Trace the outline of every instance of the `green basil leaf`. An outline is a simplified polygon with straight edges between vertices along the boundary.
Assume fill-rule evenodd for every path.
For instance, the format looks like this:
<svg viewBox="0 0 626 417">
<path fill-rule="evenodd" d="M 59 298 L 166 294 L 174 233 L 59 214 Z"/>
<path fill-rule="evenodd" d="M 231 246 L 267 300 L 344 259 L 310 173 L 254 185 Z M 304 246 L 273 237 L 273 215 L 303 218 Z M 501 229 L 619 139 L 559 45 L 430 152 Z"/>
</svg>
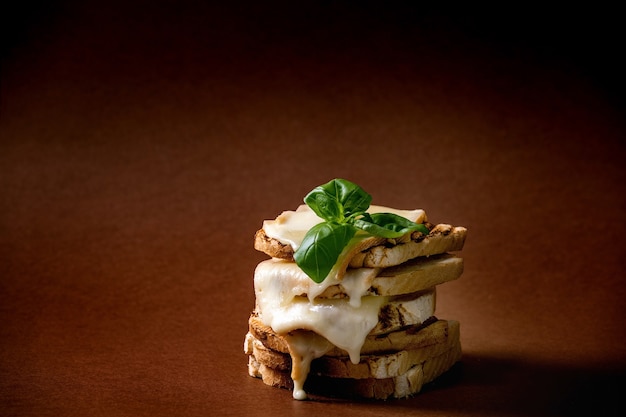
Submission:
<svg viewBox="0 0 626 417">
<path fill-rule="evenodd" d="M 359 186 L 349 181 L 342 179 L 334 179 L 329 182 L 315 188 L 304 198 L 304 202 L 320 217 L 328 221 L 343 223 L 346 218 L 357 213 L 365 212 L 369 207 L 371 203 L 372 197 Z"/>
<path fill-rule="evenodd" d="M 344 218 L 343 207 L 337 198 L 326 191 L 321 185 L 315 188 L 305 196 L 304 201 L 316 214 L 319 217 L 327 221 L 340 223 L 344 223 Z"/>
<path fill-rule="evenodd" d="M 419 231 L 427 235 L 430 231 L 422 224 L 415 223 L 403 217 L 390 213 L 381 213 L 369 214 L 365 211 L 370 207 L 372 197 L 359 186 L 349 181 L 342 179 L 333 179 L 327 183 L 316 187 L 304 197 L 304 201 L 316 214 L 326 221 L 316 225 L 307 232 L 300 246 L 294 254 L 294 258 L 299 267 L 314 281 L 318 283 L 324 281 L 336 263 L 343 250 L 356 233 L 357 229 L 361 229 L 372 235 L 387 238 L 396 238 L 413 231 Z"/>
<path fill-rule="evenodd" d="M 424 225 L 413 222 L 405 218 L 392 213 L 374 213 L 372 214 L 367 214 L 353 221 L 354 226 L 367 232 L 375 236 L 387 238 L 396 238 L 413 231 L 419 231 L 427 235 L 429 231 Z"/>
<path fill-rule="evenodd" d="M 338 198 L 344 209 L 344 214 L 346 218 L 356 213 L 365 212 L 369 207 L 373 197 L 359 186 L 347 180 L 341 179 L 336 179 L 328 183 L 336 190 Z"/>
<path fill-rule="evenodd" d="M 301 244 L 294 254 L 294 259 L 299 267 L 316 283 L 320 283 L 324 281 L 337 261 L 342 251 L 356 233 L 356 228 L 350 224 L 342 223 L 323 222 L 316 225 L 307 232 Z"/>
</svg>

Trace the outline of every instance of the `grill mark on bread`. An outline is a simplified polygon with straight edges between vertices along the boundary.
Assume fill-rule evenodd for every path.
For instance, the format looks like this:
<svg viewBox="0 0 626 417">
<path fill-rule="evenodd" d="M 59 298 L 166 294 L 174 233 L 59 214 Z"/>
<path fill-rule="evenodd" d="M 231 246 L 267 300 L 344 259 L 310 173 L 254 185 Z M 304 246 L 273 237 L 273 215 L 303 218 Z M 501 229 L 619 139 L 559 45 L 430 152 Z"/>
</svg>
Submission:
<svg viewBox="0 0 626 417">
<path fill-rule="evenodd" d="M 385 329 L 391 326 L 392 322 L 391 318 L 393 313 L 393 308 L 390 304 L 386 304 L 381 307 L 379 314 L 379 323 L 381 327 Z"/>
<path fill-rule="evenodd" d="M 439 320 L 436 316 L 432 316 L 428 318 L 425 321 L 418 325 L 415 325 L 409 326 L 403 329 L 404 330 L 405 330 L 407 334 L 415 334 L 424 328 L 438 321 Z M 447 334 L 447 328 L 446 330 L 446 336 Z"/>
</svg>

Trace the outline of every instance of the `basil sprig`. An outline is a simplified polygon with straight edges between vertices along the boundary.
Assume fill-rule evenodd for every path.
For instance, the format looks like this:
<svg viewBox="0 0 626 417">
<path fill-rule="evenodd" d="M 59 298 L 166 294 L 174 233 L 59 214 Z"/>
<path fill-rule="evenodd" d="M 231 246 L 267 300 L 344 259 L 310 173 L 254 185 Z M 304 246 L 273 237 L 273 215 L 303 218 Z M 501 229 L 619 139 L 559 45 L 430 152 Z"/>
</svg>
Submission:
<svg viewBox="0 0 626 417">
<path fill-rule="evenodd" d="M 324 281 L 336 263 L 342 251 L 359 230 L 374 236 L 386 238 L 396 238 L 413 231 L 419 231 L 427 235 L 430 231 L 423 224 L 419 224 L 392 213 L 375 213 L 371 214 L 366 212 L 371 203 L 372 197 L 359 186 L 349 181 L 342 179 L 334 179 L 329 182 L 315 188 L 305 196 L 304 201 L 324 222 L 318 224 L 309 230 L 294 255 L 295 262 L 316 284 Z"/>
</svg>

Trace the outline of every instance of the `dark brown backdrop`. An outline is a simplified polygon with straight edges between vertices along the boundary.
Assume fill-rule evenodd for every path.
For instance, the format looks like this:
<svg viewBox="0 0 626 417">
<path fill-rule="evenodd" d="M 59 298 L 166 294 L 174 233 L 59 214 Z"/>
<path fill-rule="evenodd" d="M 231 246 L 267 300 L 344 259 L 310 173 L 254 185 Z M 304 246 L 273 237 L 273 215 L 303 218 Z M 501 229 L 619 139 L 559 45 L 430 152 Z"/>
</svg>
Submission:
<svg viewBox="0 0 626 417">
<path fill-rule="evenodd" d="M 457 9 L 453 12 L 407 3 L 347 5 L 333 2 L 219 6 L 193 2 L 89 2 L 23 6 L 3 16 L 0 146 L 0 415 L 45 416 L 359 415 L 571 415 L 580 410 L 596 415 L 617 415 L 625 410 L 621 400 L 608 394 L 611 388 L 623 389 L 626 364 L 624 229 L 625 131 L 616 15 L 610 10 Z M 439 288 L 437 315 L 461 321 L 465 359 L 445 377 L 414 399 L 376 403 L 292 401 L 290 392 L 270 388 L 247 376 L 242 346 L 247 317 L 254 304 L 251 274 L 263 256 L 252 249 L 252 237 L 263 220 L 296 207 L 309 189 L 338 176 L 360 183 L 380 205 L 425 209 L 431 220 L 469 227 L 465 250 L 466 271 L 461 279 Z"/>
</svg>

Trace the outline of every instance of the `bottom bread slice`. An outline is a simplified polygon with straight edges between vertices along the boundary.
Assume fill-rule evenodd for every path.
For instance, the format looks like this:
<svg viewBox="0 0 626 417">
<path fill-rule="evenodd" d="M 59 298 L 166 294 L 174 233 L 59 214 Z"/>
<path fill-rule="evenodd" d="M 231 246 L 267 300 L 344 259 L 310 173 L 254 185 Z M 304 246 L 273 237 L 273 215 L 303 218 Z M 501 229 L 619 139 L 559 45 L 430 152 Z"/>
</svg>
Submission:
<svg viewBox="0 0 626 417">
<path fill-rule="evenodd" d="M 461 343 L 457 341 L 452 347 L 439 354 L 414 365 L 405 372 L 397 376 L 386 378 L 337 378 L 311 373 L 307 379 L 304 388 L 309 394 L 333 397 L 378 399 L 405 398 L 419 393 L 424 385 L 430 382 L 451 368 L 461 357 Z M 275 369 L 259 362 L 253 353 L 249 355 L 248 370 L 250 376 L 260 378 L 267 385 L 289 389 L 293 389 L 293 383 L 289 371 Z"/>
<path fill-rule="evenodd" d="M 330 377 L 359 379 L 372 378 L 380 379 L 394 377 L 404 374 L 415 365 L 437 356 L 453 348 L 460 343 L 459 321 L 447 320 L 440 320 L 418 332 L 413 336 L 416 340 L 421 337 L 425 342 L 418 347 L 409 349 L 400 347 L 385 352 L 361 354 L 360 363 L 353 364 L 347 356 L 333 356 L 325 355 L 314 360 L 311 364 L 310 372 L 316 374 Z M 292 362 L 289 354 L 278 351 L 266 346 L 249 332 L 244 347 L 244 353 L 253 354 L 258 363 L 280 371 L 290 371 Z M 443 323 L 447 326 L 439 326 Z"/>
</svg>

